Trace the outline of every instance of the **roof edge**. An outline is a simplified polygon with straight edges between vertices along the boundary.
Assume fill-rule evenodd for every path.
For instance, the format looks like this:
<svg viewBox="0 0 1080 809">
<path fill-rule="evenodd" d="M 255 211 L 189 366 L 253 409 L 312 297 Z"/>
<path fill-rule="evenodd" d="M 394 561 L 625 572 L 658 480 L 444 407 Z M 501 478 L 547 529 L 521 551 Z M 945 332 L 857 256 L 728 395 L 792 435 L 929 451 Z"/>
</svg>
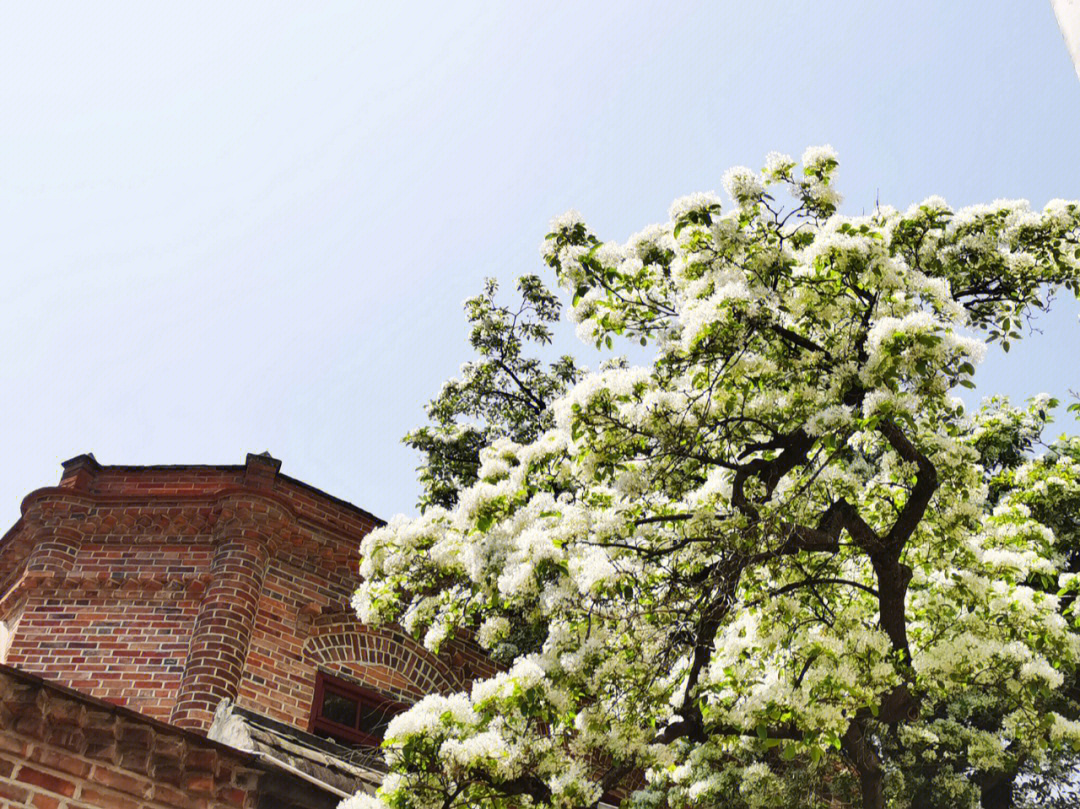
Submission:
<svg viewBox="0 0 1080 809">
<path fill-rule="evenodd" d="M 246 763 L 255 764 L 260 763 L 260 758 L 254 754 L 211 739 L 196 731 L 174 725 L 154 718 L 127 707 L 108 702 L 36 674 L 5 664 L 0 664 L 0 676 L 6 676 L 31 686 L 38 687 L 94 708 L 111 713 L 129 720 L 147 725 L 157 730 L 178 735 L 191 742 L 211 748 L 219 752 L 242 758 Z"/>
<path fill-rule="evenodd" d="M 146 472 L 158 471 L 171 472 L 208 470 L 237 473 L 243 472 L 248 468 L 248 464 L 157 464 L 139 465 L 117 464 L 102 464 L 95 459 L 92 453 L 83 453 L 61 463 L 65 470 L 84 465 L 93 469 L 94 473 L 103 472 Z M 283 473 L 278 472 L 275 476 L 332 502 L 372 521 L 378 526 L 386 525 L 387 521 L 350 501 L 327 492 L 307 482 Z M 276 462 L 279 469 L 281 461 L 277 459 L 270 459 Z"/>
</svg>

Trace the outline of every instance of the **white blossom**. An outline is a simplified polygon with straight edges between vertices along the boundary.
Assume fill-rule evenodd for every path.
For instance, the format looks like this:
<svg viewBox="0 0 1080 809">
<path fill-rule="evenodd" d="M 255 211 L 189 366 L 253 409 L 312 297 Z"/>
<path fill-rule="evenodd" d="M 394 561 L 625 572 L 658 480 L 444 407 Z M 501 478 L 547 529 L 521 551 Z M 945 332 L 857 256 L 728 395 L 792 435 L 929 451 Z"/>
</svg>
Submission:
<svg viewBox="0 0 1080 809">
<path fill-rule="evenodd" d="M 741 206 L 751 204 L 759 200 L 764 191 L 761 180 L 757 173 L 748 168 L 740 166 L 731 168 L 723 175 L 723 184 L 726 191 L 735 203 Z"/>
<path fill-rule="evenodd" d="M 691 212 L 705 210 L 712 206 L 718 206 L 722 203 L 714 191 L 699 192 L 682 197 L 673 202 L 669 210 L 669 219 L 674 222 Z M 639 244 L 645 237 L 640 235 L 631 239 L 632 244 Z"/>
<path fill-rule="evenodd" d="M 828 163 L 838 161 L 838 155 L 831 145 L 825 145 L 809 147 L 803 152 L 801 160 L 805 168 L 820 172 Z"/>
</svg>

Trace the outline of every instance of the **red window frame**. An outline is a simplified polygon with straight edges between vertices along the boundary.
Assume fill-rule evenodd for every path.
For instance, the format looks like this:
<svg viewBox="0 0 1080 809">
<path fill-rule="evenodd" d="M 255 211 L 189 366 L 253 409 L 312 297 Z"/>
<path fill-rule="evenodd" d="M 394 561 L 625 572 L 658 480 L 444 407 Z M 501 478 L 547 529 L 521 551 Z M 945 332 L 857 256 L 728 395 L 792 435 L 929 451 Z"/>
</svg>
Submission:
<svg viewBox="0 0 1080 809">
<path fill-rule="evenodd" d="M 313 733 L 321 732 L 343 742 L 377 747 L 381 744 L 382 738 L 359 727 L 364 712 L 363 708 L 388 711 L 392 715 L 406 710 L 408 706 L 399 703 L 375 691 L 318 671 L 316 675 L 316 680 L 309 729 Z M 321 715 L 324 698 L 327 692 L 355 701 L 357 705 L 355 725 L 351 727 L 331 720 Z"/>
</svg>

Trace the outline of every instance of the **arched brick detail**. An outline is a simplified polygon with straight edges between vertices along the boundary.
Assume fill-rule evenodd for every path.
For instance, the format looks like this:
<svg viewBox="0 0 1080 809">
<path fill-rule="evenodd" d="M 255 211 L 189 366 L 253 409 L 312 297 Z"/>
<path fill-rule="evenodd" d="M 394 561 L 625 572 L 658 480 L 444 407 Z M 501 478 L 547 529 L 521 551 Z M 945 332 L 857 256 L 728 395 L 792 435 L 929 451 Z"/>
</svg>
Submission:
<svg viewBox="0 0 1080 809">
<path fill-rule="evenodd" d="M 312 635 L 305 641 L 302 652 L 305 662 L 350 675 L 376 688 L 416 699 L 431 693 L 447 694 L 462 689 L 463 681 L 459 672 L 399 630 L 388 628 L 375 629 L 361 625 L 353 614 L 347 613 L 317 619 Z"/>
</svg>

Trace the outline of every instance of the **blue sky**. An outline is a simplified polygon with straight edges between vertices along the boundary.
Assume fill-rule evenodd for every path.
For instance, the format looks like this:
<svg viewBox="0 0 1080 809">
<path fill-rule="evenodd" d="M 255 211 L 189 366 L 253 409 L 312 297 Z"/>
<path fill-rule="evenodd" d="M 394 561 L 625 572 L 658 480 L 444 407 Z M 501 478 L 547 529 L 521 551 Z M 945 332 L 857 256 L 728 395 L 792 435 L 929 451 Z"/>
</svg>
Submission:
<svg viewBox="0 0 1080 809">
<path fill-rule="evenodd" d="M 1050 198 L 1080 196 L 1080 88 L 1048 2 L 974 2 L 452 3 L 18 3 L 0 1 L 0 523 L 14 522 L 22 495 L 58 480 L 61 460 L 91 450 L 102 463 L 241 463 L 246 452 L 268 449 L 283 460 L 283 471 L 384 516 L 414 509 L 416 457 L 398 439 L 423 420 L 422 405 L 467 357 L 460 304 L 490 274 L 504 280 L 542 269 L 537 250 L 551 216 L 575 206 L 602 237 L 621 239 L 664 216 L 672 198 L 718 187 L 731 164 L 759 165 L 766 152 L 829 142 L 841 153 L 840 185 L 848 214 L 871 208 L 876 199 L 901 207 L 938 193 L 955 205 L 1020 196 L 1041 207 Z M 1006 357 L 992 350 L 979 371 L 979 395 L 1001 390 L 1015 397 L 1080 388 L 1078 304 L 1064 298 L 1035 335 Z M 563 340 L 589 362 L 591 351 Z"/>
</svg>

